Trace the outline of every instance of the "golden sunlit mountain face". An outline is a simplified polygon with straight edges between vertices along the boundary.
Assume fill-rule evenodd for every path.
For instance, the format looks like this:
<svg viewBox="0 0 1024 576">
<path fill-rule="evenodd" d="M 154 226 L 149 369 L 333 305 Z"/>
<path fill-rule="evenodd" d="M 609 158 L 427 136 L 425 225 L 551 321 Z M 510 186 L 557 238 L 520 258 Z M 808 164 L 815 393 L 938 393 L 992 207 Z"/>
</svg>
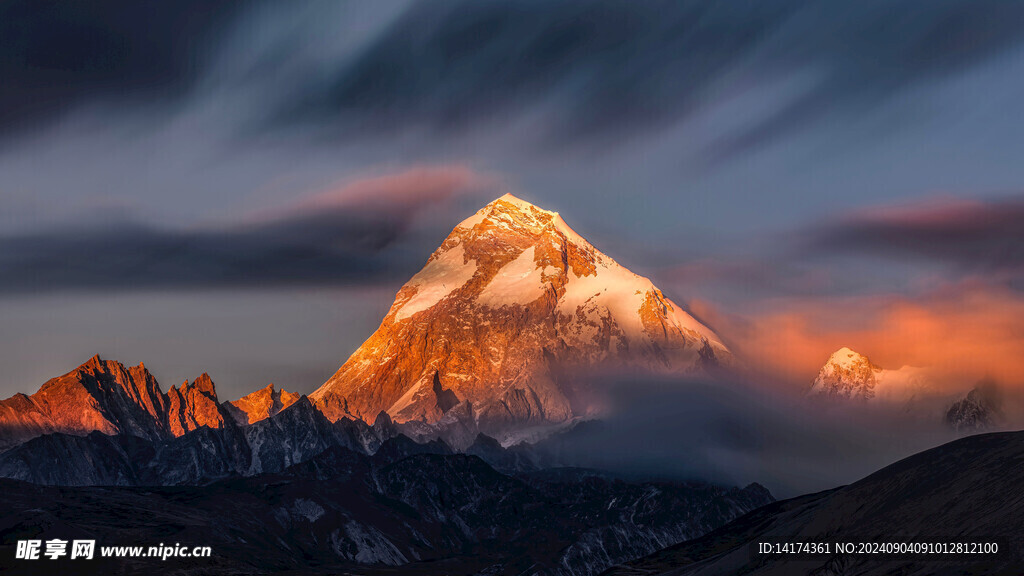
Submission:
<svg viewBox="0 0 1024 576">
<path fill-rule="evenodd" d="M 694 373 L 729 362 L 731 356 L 716 334 L 662 294 L 649 280 L 627 270 L 574 232 L 560 216 L 506 193 L 458 225 L 430 257 L 426 265 L 398 293 L 380 327 L 311 398 L 330 418 L 353 417 L 371 421 L 382 411 L 398 422 L 415 420 L 433 424 L 443 419 L 453 406 L 443 407 L 438 394 L 450 394 L 474 427 L 502 437 L 524 426 L 556 425 L 600 414 L 599 400 L 579 382 L 573 382 L 572 373 L 601 365 L 611 368 L 634 365 L 659 372 Z"/>
</svg>

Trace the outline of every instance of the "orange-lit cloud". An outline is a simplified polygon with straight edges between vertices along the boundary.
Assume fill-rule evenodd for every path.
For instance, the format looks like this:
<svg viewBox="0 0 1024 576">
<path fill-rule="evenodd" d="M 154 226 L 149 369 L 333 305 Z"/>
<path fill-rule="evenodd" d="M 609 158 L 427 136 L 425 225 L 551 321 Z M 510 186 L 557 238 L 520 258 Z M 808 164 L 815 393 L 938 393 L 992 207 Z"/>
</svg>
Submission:
<svg viewBox="0 0 1024 576">
<path fill-rule="evenodd" d="M 732 259 L 710 259 L 669 269 L 664 276 L 684 293 L 714 297 L 716 303 L 691 302 L 691 309 L 727 339 L 729 344 L 757 373 L 794 390 L 807 387 L 831 353 L 844 345 L 864 354 L 881 367 L 897 369 L 905 365 L 934 368 L 936 388 L 961 392 L 988 375 L 1024 391 L 1024 205 L 1024 195 L 987 200 L 928 199 L 903 205 L 876 206 L 838 216 L 793 235 L 799 247 L 780 245 L 775 252 Z M 742 315 L 722 302 L 730 296 L 741 302 Z"/>
<path fill-rule="evenodd" d="M 920 298 L 904 296 L 870 296 L 808 300 L 791 299 L 774 301 L 761 307 L 762 312 L 743 318 L 720 313 L 705 303 L 693 303 L 694 312 L 711 322 L 755 372 L 795 391 L 807 386 L 831 353 L 844 345 L 859 351 L 884 368 L 897 368 L 908 365 L 934 368 L 936 389 L 953 392 L 967 390 L 979 379 L 989 376 L 1006 385 L 1024 389 L 1024 296 L 1012 290 L 977 284 L 942 290 Z"/>
<path fill-rule="evenodd" d="M 316 211 L 343 208 L 390 211 L 403 214 L 446 202 L 460 196 L 467 195 L 495 185 L 495 180 L 462 165 L 437 165 L 433 166 L 414 166 L 400 171 L 362 177 L 341 182 L 331 189 L 299 201 L 293 208 L 297 211 Z"/>
</svg>

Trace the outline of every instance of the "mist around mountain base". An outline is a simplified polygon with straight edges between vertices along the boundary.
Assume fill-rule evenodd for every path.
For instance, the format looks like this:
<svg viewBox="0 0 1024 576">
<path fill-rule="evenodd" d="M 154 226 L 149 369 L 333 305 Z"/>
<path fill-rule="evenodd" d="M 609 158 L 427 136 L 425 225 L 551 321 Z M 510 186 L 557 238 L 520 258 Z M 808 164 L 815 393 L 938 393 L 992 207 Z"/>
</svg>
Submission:
<svg viewBox="0 0 1024 576">
<path fill-rule="evenodd" d="M 683 378 L 621 372 L 592 377 L 591 385 L 605 391 L 613 409 L 604 417 L 579 423 L 575 427 L 540 443 L 546 450 L 559 455 L 563 464 L 608 470 L 633 478 L 699 479 L 731 485 L 763 484 L 779 499 L 851 483 L 899 459 L 962 436 L 945 424 L 941 416 L 947 404 L 938 399 L 930 410 L 908 410 L 906 406 L 829 403 L 769 391 L 738 376 Z"/>
</svg>

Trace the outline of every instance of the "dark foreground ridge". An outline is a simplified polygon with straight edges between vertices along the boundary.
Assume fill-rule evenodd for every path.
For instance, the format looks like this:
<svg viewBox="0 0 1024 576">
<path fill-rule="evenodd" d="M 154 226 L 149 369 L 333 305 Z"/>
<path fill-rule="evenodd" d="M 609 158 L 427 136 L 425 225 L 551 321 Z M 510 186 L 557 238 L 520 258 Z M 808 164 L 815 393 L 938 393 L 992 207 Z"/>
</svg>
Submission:
<svg viewBox="0 0 1024 576">
<path fill-rule="evenodd" d="M 1024 491 L 1024 431 L 970 436 L 906 458 L 846 487 L 770 504 L 700 538 L 679 544 L 606 572 L 605 576 L 762 575 L 814 574 L 900 575 L 1021 574 L 1024 564 Z M 757 553 L 758 542 L 945 543 L 995 542 L 1000 546 L 997 555 L 969 554 L 934 556 L 845 555 L 834 553 L 816 556 L 766 555 Z"/>
<path fill-rule="evenodd" d="M 500 473 L 476 456 L 452 453 L 443 442 L 419 444 L 399 435 L 388 440 L 371 456 L 337 445 L 277 473 L 225 479 L 204 486 L 124 487 L 56 487 L 0 479 L 0 572 L 15 574 L 268 574 L 476 574 L 595 575 L 609 566 L 705 533 L 773 499 L 758 484 L 742 489 L 692 483 L 631 483 L 584 474 L 575 482 L 553 481 L 528 475 L 519 477 Z M 101 546 L 156 546 L 160 544 L 212 547 L 211 558 L 56 560 L 16 560 L 15 549 L 18 539 L 94 539 Z"/>
</svg>

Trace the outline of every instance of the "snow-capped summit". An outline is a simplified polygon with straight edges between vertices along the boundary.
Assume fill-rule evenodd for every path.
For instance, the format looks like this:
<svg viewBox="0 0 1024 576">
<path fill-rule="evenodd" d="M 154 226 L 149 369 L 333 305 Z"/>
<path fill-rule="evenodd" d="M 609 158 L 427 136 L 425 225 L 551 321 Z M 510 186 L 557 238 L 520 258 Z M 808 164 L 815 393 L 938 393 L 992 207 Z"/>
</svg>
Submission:
<svg viewBox="0 0 1024 576">
<path fill-rule="evenodd" d="M 874 398 L 877 375 L 882 370 L 870 362 L 868 358 L 844 346 L 832 354 L 819 372 L 809 391 L 810 394 L 849 399 L 859 399 L 868 400 Z"/>
<path fill-rule="evenodd" d="M 924 369 L 909 366 L 905 366 L 899 369 L 884 369 L 874 364 L 865 356 L 844 346 L 832 354 L 821 369 L 808 392 L 810 396 L 862 401 L 885 402 L 906 402 L 918 395 L 926 386 Z"/>
<path fill-rule="evenodd" d="M 560 216 L 507 193 L 457 225 L 418 273 L 401 288 L 380 327 L 311 398 L 331 420 L 346 416 L 372 419 L 383 409 L 397 422 L 420 420 L 433 424 L 450 412 L 452 395 L 484 430 L 498 432 L 526 424 L 558 423 L 599 410 L 586 388 L 560 377 L 575 367 L 599 364 L 638 366 L 664 371 L 690 371 L 729 361 L 730 354 L 718 336 L 669 299 L 651 281 L 624 268 L 571 229 Z"/>
</svg>

